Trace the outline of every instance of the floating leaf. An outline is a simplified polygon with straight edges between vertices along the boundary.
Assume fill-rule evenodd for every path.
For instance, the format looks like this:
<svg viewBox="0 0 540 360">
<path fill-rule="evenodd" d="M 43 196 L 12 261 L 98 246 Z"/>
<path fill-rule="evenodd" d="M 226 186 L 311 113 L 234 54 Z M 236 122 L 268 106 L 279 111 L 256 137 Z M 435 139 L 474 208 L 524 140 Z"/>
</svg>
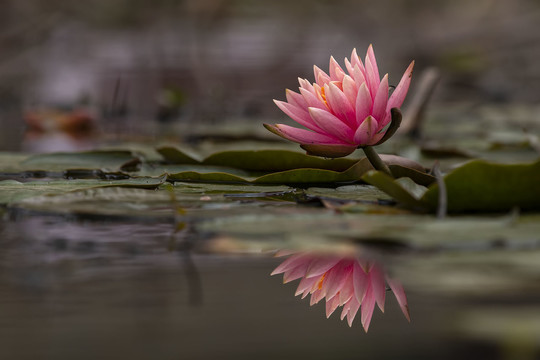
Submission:
<svg viewBox="0 0 540 360">
<path fill-rule="evenodd" d="M 167 179 L 165 177 L 153 178 L 142 177 L 116 181 L 92 180 L 66 180 L 22 182 L 11 180 L 0 181 L 0 204 L 7 204 L 19 201 L 28 198 L 36 196 L 62 194 L 68 192 L 87 189 L 105 187 L 126 187 L 146 189 L 155 189 Z"/>
<path fill-rule="evenodd" d="M 204 173 L 192 171 L 187 171 L 168 175 L 168 181 L 186 181 L 205 182 L 230 183 L 245 183 L 249 181 L 241 177 L 222 172 L 210 172 Z"/>
<path fill-rule="evenodd" d="M 187 152 L 171 146 L 165 146 L 155 149 L 164 159 L 167 163 L 176 164 L 199 164 L 202 162 L 196 158 L 196 156 L 187 153 Z"/>
<path fill-rule="evenodd" d="M 336 171 L 318 168 L 299 168 L 271 173 L 255 178 L 250 177 L 248 173 L 242 173 L 238 170 L 233 168 L 221 168 L 223 171 L 214 171 L 215 167 L 200 166 L 198 171 L 195 164 L 192 171 L 183 171 L 169 175 L 169 181 L 196 181 L 219 182 L 241 182 L 259 184 L 294 184 L 298 185 L 317 184 L 329 184 L 333 185 L 343 183 L 349 183 L 361 181 L 361 177 L 368 171 L 374 169 L 367 158 L 362 158 L 344 171 Z M 410 160 L 396 156 L 390 155 L 382 155 L 382 157 L 391 167 L 395 171 L 403 176 L 409 176 L 421 183 L 430 183 L 434 181 L 433 177 L 418 170 L 423 169 L 420 165 Z M 324 160 L 292 152 L 285 153 L 300 155 L 314 161 L 338 161 L 336 160 Z M 270 154 L 283 153 L 283 151 L 266 151 L 266 155 Z M 228 152 L 228 154 L 224 153 L 217 158 L 222 157 L 229 159 L 229 154 L 233 152 Z M 405 167 L 399 164 L 409 165 L 415 168 Z M 302 162 L 301 158 L 295 159 Z M 278 165 L 284 165 L 284 163 Z"/>
<path fill-rule="evenodd" d="M 426 204 L 423 203 L 417 195 L 419 194 L 418 185 L 411 180 L 406 182 L 402 179 L 397 180 L 379 171 L 372 170 L 362 176 L 362 180 L 367 183 L 375 186 L 386 193 L 399 202 L 411 208 L 422 210 L 426 208 Z"/>
<path fill-rule="evenodd" d="M 481 160 L 474 160 L 456 169 L 444 177 L 448 199 L 448 212 L 485 211 L 506 211 L 516 207 L 526 210 L 533 210 L 540 209 L 540 160 L 531 164 L 514 164 L 508 165 L 491 163 Z M 379 172 L 372 171 L 361 178 L 368 183 L 376 186 L 402 203 L 410 207 L 428 209 L 432 211 L 436 211 L 438 200 L 438 185 L 434 183 L 422 194 L 422 190 L 411 182 L 405 182 L 393 179 Z"/>
<path fill-rule="evenodd" d="M 337 171 L 344 171 L 354 165 L 357 160 L 349 159 L 326 159 L 286 150 L 257 150 L 255 151 L 229 151 L 217 153 L 209 156 L 202 162 L 205 164 L 226 166 L 249 170 L 270 172 L 281 171 L 303 168 L 322 169 Z"/>
<path fill-rule="evenodd" d="M 57 171 L 61 171 L 69 169 L 100 169 L 114 171 L 122 170 L 126 166 L 132 167 L 140 164 L 140 160 L 131 151 L 89 151 L 87 152 L 61 153 L 53 153 L 33 155 L 20 162 L 20 170 L 34 170 Z"/>
<path fill-rule="evenodd" d="M 524 210 L 540 209 L 540 160 L 530 164 L 497 164 L 480 160 L 476 160 L 467 163 L 446 175 L 444 179 L 446 185 L 448 197 L 448 211 L 454 212 L 473 211 L 505 211 L 517 206 Z M 435 183 L 421 199 L 433 210 L 437 207 L 438 187 Z"/>
</svg>

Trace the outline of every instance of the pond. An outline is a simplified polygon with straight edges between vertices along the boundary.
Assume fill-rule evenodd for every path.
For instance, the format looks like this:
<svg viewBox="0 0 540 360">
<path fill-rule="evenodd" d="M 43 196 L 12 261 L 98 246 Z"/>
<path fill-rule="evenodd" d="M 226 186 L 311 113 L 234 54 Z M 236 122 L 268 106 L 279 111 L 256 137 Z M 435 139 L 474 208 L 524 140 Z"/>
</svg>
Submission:
<svg viewBox="0 0 540 360">
<path fill-rule="evenodd" d="M 538 270 L 531 269 L 539 260 L 527 249 L 503 249 L 496 247 L 463 253 L 458 250 L 428 251 L 411 254 L 389 269 L 404 283 L 411 311 L 411 324 L 405 320 L 395 299 L 389 293 L 384 315 L 376 309 L 369 333 L 364 333 L 358 316 L 351 329 L 335 315 L 327 320 L 322 302 L 310 308 L 308 300 L 293 297 L 297 283 L 283 285 L 281 276 L 270 277 L 270 273 L 281 261 L 270 254 L 218 255 L 208 252 L 210 234 L 202 234 L 196 238 L 175 236 L 175 222 L 162 220 L 143 224 L 135 220 L 53 216 L 28 213 L 12 213 L 2 225 L 2 271 L 1 286 L 2 352 L 4 358 L 49 358 L 54 359 L 127 357 L 137 359 L 152 358 L 292 358 L 300 355 L 318 358 L 349 358 L 353 356 L 366 356 L 372 358 L 449 358 L 490 354 L 495 358 L 513 358 L 516 353 L 528 351 L 533 359 L 538 348 Z M 195 241 L 188 245 L 183 241 Z"/>
<path fill-rule="evenodd" d="M 121 144 L 96 151 L 31 155 L 18 153 L 2 153 L 0 175 L 0 324 L 0 356 L 7 359 L 183 358 L 190 359 L 262 359 L 306 357 L 318 359 L 385 358 L 446 359 L 458 358 L 533 359 L 540 357 L 540 217 L 534 204 L 526 211 L 515 209 L 453 213 L 440 220 L 428 210 L 420 211 L 357 179 L 363 167 L 355 159 L 327 160 L 279 149 L 280 143 L 244 141 L 236 135 L 232 140 L 203 140 L 191 149 L 200 152 L 198 157 L 180 147 L 151 144 Z M 428 167 L 438 157 L 445 173 L 466 160 L 465 151 L 476 151 L 476 157 L 493 161 L 531 164 L 538 154 L 515 132 L 501 141 L 490 133 L 451 141 L 455 149 L 444 148 L 446 119 L 426 130 L 438 143 L 438 147 L 413 144 L 403 138 L 387 151 L 414 157 Z M 467 125 L 468 118 L 453 122 L 454 130 Z"/>
</svg>

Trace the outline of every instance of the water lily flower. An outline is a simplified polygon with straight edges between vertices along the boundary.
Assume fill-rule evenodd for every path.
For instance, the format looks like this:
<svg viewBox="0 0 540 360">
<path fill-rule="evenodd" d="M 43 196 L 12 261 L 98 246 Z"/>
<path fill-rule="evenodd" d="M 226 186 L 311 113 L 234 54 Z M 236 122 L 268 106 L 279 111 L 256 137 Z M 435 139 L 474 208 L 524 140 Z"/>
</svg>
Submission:
<svg viewBox="0 0 540 360">
<path fill-rule="evenodd" d="M 315 82 L 311 84 L 308 80 L 299 78 L 299 93 L 286 89 L 286 102 L 274 100 L 277 106 L 292 119 L 307 129 L 302 129 L 282 124 L 271 125 L 263 124 L 268 130 L 288 140 L 299 143 L 309 154 L 331 158 L 346 156 L 358 148 L 374 145 L 386 140 L 385 135 L 392 118 L 392 108 L 400 108 L 408 91 L 415 61 L 410 64 L 389 98 L 389 87 L 388 73 L 381 80 L 373 48 L 370 44 L 364 63 L 359 59 L 355 48 L 352 52 L 350 60 L 345 57 L 345 71 L 332 56 L 330 59 L 329 74 L 314 65 Z"/>
<path fill-rule="evenodd" d="M 326 311 L 327 319 L 340 306 L 342 306 L 341 321 L 346 317 L 349 325 L 352 326 L 353 320 L 361 307 L 361 321 L 363 328 L 367 333 L 376 303 L 383 313 L 387 283 L 393 292 L 404 315 L 410 321 L 409 309 L 404 289 L 399 282 L 386 276 L 381 266 L 375 262 L 362 259 L 325 255 L 319 255 L 308 253 L 296 253 L 289 257 L 276 268 L 270 275 L 283 274 L 283 282 L 287 283 L 294 280 L 301 279 L 295 295 L 302 295 L 302 299 L 311 294 L 310 306 L 326 298 Z"/>
</svg>

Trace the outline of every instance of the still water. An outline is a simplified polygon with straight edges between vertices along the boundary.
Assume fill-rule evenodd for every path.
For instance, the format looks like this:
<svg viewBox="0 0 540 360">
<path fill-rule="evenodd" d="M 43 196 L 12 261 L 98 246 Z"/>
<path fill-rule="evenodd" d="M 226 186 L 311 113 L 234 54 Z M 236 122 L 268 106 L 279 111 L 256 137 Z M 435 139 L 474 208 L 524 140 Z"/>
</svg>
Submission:
<svg viewBox="0 0 540 360">
<path fill-rule="evenodd" d="M 339 319 L 340 311 L 326 319 L 324 300 L 311 307 L 309 298 L 294 297 L 300 278 L 284 285 L 282 275 L 269 276 L 285 258 L 275 257 L 273 252 L 224 254 L 208 251 L 208 235 L 175 236 L 175 221 L 165 218 L 145 222 L 135 219 L 95 218 L 15 211 L 8 211 L 0 224 L 0 359 L 286 359 L 290 358 L 339 359 L 363 358 L 376 359 L 452 359 L 457 358 L 538 359 L 539 335 L 540 285 L 530 281 L 540 274 L 515 265 L 505 267 L 504 272 L 525 276 L 525 281 L 512 288 L 495 282 L 482 285 L 481 273 L 489 272 L 489 277 L 503 276 L 500 267 L 478 264 L 475 271 L 467 272 L 468 262 L 455 253 L 453 263 L 435 253 L 416 255 L 400 266 L 391 265 L 396 255 L 382 257 L 382 266 L 403 283 L 410 309 L 411 323 L 407 322 L 391 290 L 386 288 L 386 303 L 384 315 L 376 306 L 368 333 L 363 330 L 359 312 L 351 327 Z M 426 274 L 427 264 L 437 258 L 441 270 Z"/>
</svg>

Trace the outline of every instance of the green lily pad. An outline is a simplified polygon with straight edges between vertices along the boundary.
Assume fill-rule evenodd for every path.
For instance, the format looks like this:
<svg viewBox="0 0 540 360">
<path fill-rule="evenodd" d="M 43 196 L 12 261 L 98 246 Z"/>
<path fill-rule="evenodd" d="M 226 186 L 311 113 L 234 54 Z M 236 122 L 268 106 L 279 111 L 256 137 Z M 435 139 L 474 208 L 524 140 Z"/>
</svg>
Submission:
<svg viewBox="0 0 540 360">
<path fill-rule="evenodd" d="M 343 183 L 349 183 L 361 181 L 361 177 L 367 172 L 373 169 L 372 165 L 367 158 L 363 158 L 358 161 L 353 161 L 351 166 L 343 171 L 339 171 L 317 168 L 296 168 L 283 171 L 273 172 L 254 178 L 247 173 L 237 169 L 228 167 L 218 168 L 222 171 L 216 171 L 216 167 L 207 165 L 193 165 L 193 170 L 186 171 L 170 174 L 168 179 L 171 181 L 222 182 L 232 182 L 260 184 L 328 184 L 333 185 Z M 383 159 L 388 163 L 391 168 L 402 176 L 409 176 L 419 182 L 428 184 L 434 181 L 433 177 L 418 170 L 421 166 L 407 159 L 395 156 L 387 155 L 382 155 Z M 303 157 L 314 158 L 309 160 L 334 161 L 339 160 L 324 160 L 288 151 L 285 153 L 299 155 Z M 268 151 L 262 153 L 275 154 L 284 153 L 282 151 Z M 417 167 L 416 169 L 403 166 L 399 164 L 404 164 Z M 302 161 L 299 160 L 295 165 L 299 165 Z M 278 164 L 279 161 L 274 164 L 284 165 L 284 163 Z M 223 154 L 218 156 L 228 157 Z"/>
<path fill-rule="evenodd" d="M 168 175 L 168 180 L 176 182 L 179 181 L 209 182 L 214 183 L 245 183 L 249 181 L 244 178 L 234 175 L 223 172 L 209 172 L 205 173 L 193 171 L 185 171 L 177 173 Z"/>
<path fill-rule="evenodd" d="M 163 146 L 156 149 L 157 152 L 164 158 L 165 162 L 172 164 L 187 164 L 185 165 L 194 164 L 199 164 L 202 162 L 196 158 L 196 156 L 187 153 L 187 152 L 171 146 Z"/>
<path fill-rule="evenodd" d="M 418 192 L 415 188 L 416 183 L 410 179 L 410 181 L 405 181 L 402 179 L 394 179 L 382 172 L 373 170 L 362 176 L 362 180 L 367 183 L 375 186 L 399 202 L 411 208 L 419 210 L 426 210 L 426 204 L 421 201 Z"/>
<path fill-rule="evenodd" d="M 132 170 L 125 167 L 133 167 L 140 164 L 140 160 L 131 151 L 90 151 L 86 152 L 62 153 L 53 153 L 33 155 L 27 158 L 19 163 L 19 170 L 34 170 L 57 171 L 63 171 L 69 169 L 99 169 L 111 171 L 126 170 Z"/>
<path fill-rule="evenodd" d="M 203 164 L 229 166 L 247 170 L 272 172 L 277 171 L 282 171 L 302 168 L 323 169 L 337 171 L 344 171 L 354 165 L 357 160 L 351 159 L 326 159 L 286 150 L 258 150 L 254 151 L 229 151 L 217 153 L 209 156 L 203 162 Z"/>
<path fill-rule="evenodd" d="M 74 191 L 94 188 L 109 187 L 125 187 L 147 189 L 152 189 L 156 188 L 163 183 L 167 179 L 165 177 L 155 178 L 142 177 L 140 178 L 134 178 L 126 180 L 111 181 L 97 180 L 65 180 L 21 182 L 10 180 L 0 181 L 0 204 L 8 204 L 12 203 L 36 196 L 53 195 L 62 194 Z"/>
<path fill-rule="evenodd" d="M 448 196 L 448 211 L 454 212 L 473 211 L 505 211 L 517 206 L 523 210 L 540 210 L 540 160 L 530 164 L 497 164 L 479 160 L 467 163 L 446 175 L 444 179 Z M 423 196 L 422 201 L 428 205 L 431 210 L 437 209 L 438 186 L 434 183 Z"/>
<path fill-rule="evenodd" d="M 325 159 L 297 152 L 285 150 L 256 150 L 224 151 L 213 154 L 201 161 L 197 160 L 195 156 L 187 154 L 186 152 L 174 147 L 167 146 L 156 149 L 163 157 L 167 163 L 178 164 L 200 164 L 232 167 L 240 169 L 256 171 L 272 172 L 289 170 L 301 168 L 307 168 L 324 169 L 336 171 L 344 171 L 353 165 L 357 161 L 353 159 Z"/>
<path fill-rule="evenodd" d="M 497 164 L 480 160 L 476 160 L 467 163 L 451 172 L 444 177 L 447 194 L 448 211 L 452 213 L 478 211 L 506 211 L 516 207 L 526 210 L 540 210 L 540 160 L 531 164 Z M 438 203 L 438 186 L 435 182 L 426 189 L 421 189 L 411 181 L 407 183 L 395 180 L 379 172 L 373 171 L 363 175 L 362 180 L 377 187 L 393 197 L 400 202 L 412 208 L 435 211 Z"/>
</svg>

